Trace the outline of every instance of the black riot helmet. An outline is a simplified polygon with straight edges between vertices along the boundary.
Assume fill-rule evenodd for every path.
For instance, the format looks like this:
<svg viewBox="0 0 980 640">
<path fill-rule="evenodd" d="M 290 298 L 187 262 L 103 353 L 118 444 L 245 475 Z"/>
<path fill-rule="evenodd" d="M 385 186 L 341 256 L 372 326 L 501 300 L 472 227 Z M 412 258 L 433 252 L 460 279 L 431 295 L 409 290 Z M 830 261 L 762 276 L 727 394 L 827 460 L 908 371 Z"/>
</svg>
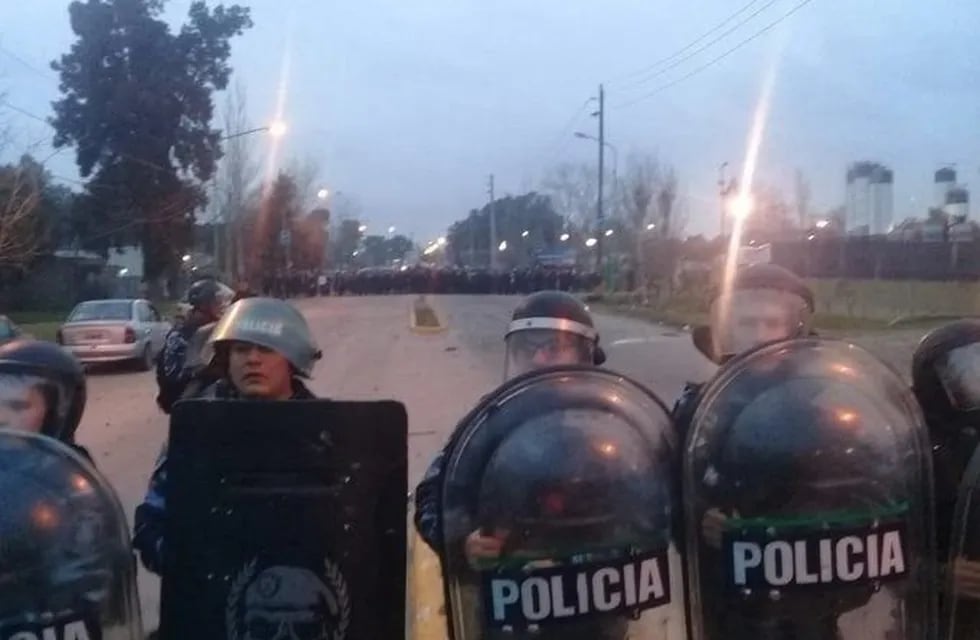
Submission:
<svg viewBox="0 0 980 640">
<path fill-rule="evenodd" d="M 38 432 L 71 444 L 86 404 L 86 382 L 83 368 L 72 355 L 57 344 L 30 339 L 19 339 L 0 346 L 0 425 L 21 430 Z"/>
<path fill-rule="evenodd" d="M 728 295 L 723 285 L 713 298 L 710 311 L 710 333 L 695 333 L 695 346 L 711 360 L 720 364 L 737 355 L 760 345 L 790 338 L 807 336 L 810 332 L 811 317 L 814 311 L 813 294 L 803 280 L 789 270 L 766 262 L 740 266 L 733 277 Z"/>
<path fill-rule="evenodd" d="M 217 319 L 234 296 L 234 291 L 214 278 L 201 278 L 190 285 L 186 295 L 186 302 L 193 308 Z"/>
<path fill-rule="evenodd" d="M 46 436 L 0 428 L 0 494 L 3 506 L 0 513 L 0 638 L 118 638 L 128 640 L 142 637 L 134 568 L 126 518 L 107 480 L 70 447 Z"/>
<path fill-rule="evenodd" d="M 505 337 L 507 354 L 505 369 L 505 379 L 539 368 L 558 365 L 581 364 L 601 365 L 605 360 L 605 354 L 598 345 L 599 337 L 588 309 L 583 302 L 568 293 L 557 291 L 542 291 L 533 294 L 524 299 L 514 311 Z"/>
</svg>

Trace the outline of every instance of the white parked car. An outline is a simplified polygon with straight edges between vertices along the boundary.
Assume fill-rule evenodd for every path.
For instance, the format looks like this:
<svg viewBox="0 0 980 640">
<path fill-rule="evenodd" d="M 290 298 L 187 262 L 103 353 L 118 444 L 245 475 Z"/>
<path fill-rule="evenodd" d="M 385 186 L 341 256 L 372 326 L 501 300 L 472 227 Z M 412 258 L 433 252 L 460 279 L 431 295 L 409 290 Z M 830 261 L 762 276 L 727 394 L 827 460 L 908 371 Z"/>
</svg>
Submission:
<svg viewBox="0 0 980 640">
<path fill-rule="evenodd" d="M 79 361 L 86 364 L 107 362 L 134 361 L 143 370 L 151 370 L 156 355 L 163 345 L 165 337 L 171 326 L 148 300 L 141 299 L 107 299 L 81 302 L 75 307 L 57 333 L 57 341 L 73 353 Z"/>
</svg>

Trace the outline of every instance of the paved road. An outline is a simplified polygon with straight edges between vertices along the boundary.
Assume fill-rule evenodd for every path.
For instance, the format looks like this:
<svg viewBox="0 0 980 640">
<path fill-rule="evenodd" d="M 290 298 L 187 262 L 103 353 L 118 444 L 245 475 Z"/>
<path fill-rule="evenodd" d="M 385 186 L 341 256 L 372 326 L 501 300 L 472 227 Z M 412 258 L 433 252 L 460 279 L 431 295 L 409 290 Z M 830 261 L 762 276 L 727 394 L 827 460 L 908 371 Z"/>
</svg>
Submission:
<svg viewBox="0 0 980 640">
<path fill-rule="evenodd" d="M 409 331 L 408 314 L 411 296 L 308 299 L 298 301 L 324 353 L 311 386 L 318 395 L 347 399 L 395 398 L 406 404 L 410 418 L 410 484 L 414 485 L 459 418 L 486 392 L 501 381 L 503 362 L 503 333 L 518 298 L 454 296 L 434 298 L 434 304 L 450 327 L 443 333 L 422 336 Z M 156 389 L 153 374 L 117 369 L 92 373 L 89 378 L 89 401 L 77 439 L 91 450 L 98 466 L 111 479 L 130 518 L 144 491 L 150 471 L 166 435 L 167 421 L 154 404 Z M 710 367 L 690 347 L 686 335 L 657 328 L 635 320 L 600 316 L 598 323 L 611 365 L 651 386 L 669 404 L 686 377 L 710 374 Z M 142 572 L 139 579 L 146 627 L 156 625 L 159 585 L 154 576 Z"/>
<path fill-rule="evenodd" d="M 310 386 L 320 396 L 342 399 L 398 399 L 407 405 L 410 422 L 410 482 L 413 487 L 457 421 L 485 393 L 501 382 L 504 357 L 502 336 L 517 298 L 501 296 L 444 296 L 431 301 L 448 328 L 442 333 L 419 335 L 409 329 L 410 296 L 306 299 L 296 303 L 306 316 L 325 355 Z M 154 405 L 156 389 L 153 374 L 119 370 L 92 374 L 89 379 L 89 402 L 78 436 L 117 489 L 129 517 L 142 496 L 157 453 L 166 436 L 167 421 Z M 686 333 L 622 317 L 596 315 L 597 324 L 609 358 L 607 366 L 631 376 L 655 391 L 669 406 L 687 379 L 706 379 L 714 368 L 694 350 Z M 139 576 L 145 627 L 156 626 L 159 582 L 144 572 Z M 438 617 L 437 605 L 426 612 L 428 618 Z M 434 559 L 428 558 L 430 578 Z M 896 354 L 903 348 L 889 345 Z"/>
</svg>

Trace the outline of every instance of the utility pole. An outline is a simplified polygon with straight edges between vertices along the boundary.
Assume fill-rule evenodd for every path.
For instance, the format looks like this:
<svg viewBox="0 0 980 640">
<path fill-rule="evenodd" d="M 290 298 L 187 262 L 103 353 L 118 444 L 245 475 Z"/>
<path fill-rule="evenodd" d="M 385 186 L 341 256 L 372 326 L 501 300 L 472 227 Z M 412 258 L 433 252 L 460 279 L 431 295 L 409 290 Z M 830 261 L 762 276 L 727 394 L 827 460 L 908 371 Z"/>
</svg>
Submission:
<svg viewBox="0 0 980 640">
<path fill-rule="evenodd" d="M 489 263 L 492 271 L 496 271 L 497 267 L 497 234 L 495 212 L 494 181 L 494 177 L 492 173 L 489 177 L 488 189 L 489 201 L 490 246 L 489 248 L 490 254 L 490 259 Z"/>
<path fill-rule="evenodd" d="M 598 181 L 597 214 L 596 247 L 597 270 L 602 276 L 603 272 L 603 245 L 604 231 L 603 190 L 604 158 L 605 141 L 604 136 L 604 87 L 600 83 L 598 98 L 599 107 L 596 113 L 598 117 Z"/>
</svg>

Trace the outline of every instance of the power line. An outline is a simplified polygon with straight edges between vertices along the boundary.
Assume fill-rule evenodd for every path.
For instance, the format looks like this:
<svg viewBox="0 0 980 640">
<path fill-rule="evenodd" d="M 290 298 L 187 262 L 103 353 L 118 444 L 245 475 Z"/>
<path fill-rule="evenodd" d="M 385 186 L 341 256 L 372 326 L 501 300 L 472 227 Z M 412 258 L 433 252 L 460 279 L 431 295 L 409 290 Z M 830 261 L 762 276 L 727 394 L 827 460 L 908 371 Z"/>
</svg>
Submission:
<svg viewBox="0 0 980 640">
<path fill-rule="evenodd" d="M 656 95 L 702 72 L 761 36 L 794 14 L 813 0 L 802 0 L 790 10 L 749 37 L 743 40 L 731 48 L 688 73 L 670 82 L 661 85 L 652 91 L 626 102 L 617 105 L 613 108 L 626 108 Z"/>
<path fill-rule="evenodd" d="M 35 73 L 35 74 L 57 83 L 58 79 L 52 74 L 42 70 L 19 55 L 1 45 L 0 46 L 0 52 L 10 58 L 16 61 L 26 68 Z"/>
<path fill-rule="evenodd" d="M 664 63 L 669 62 L 694 46 L 740 15 L 745 11 L 758 2 L 758 0 L 750 0 L 749 2 L 722 20 L 722 21 L 682 48 L 677 50 L 673 53 L 657 61 L 638 70 L 619 76 L 607 81 L 607 84 L 613 84 L 640 75 L 642 75 Z"/>
<path fill-rule="evenodd" d="M 594 97 L 590 97 L 583 102 L 573 113 L 561 129 L 560 132 L 553 142 L 547 146 L 545 152 L 542 157 L 549 161 L 566 145 L 569 139 L 569 135 L 577 122 L 590 103 L 596 99 Z"/>
<path fill-rule="evenodd" d="M 736 31 L 770 7 L 780 1 L 778 0 L 769 0 L 768 2 L 746 17 L 741 20 L 725 31 L 702 46 L 681 57 L 665 67 L 646 75 L 643 79 L 639 80 L 632 85 L 621 90 L 628 90 L 639 87 L 649 82 L 654 79 L 663 75 L 710 48 Z"/>
<path fill-rule="evenodd" d="M 4 106 L 24 116 L 43 123 L 53 129 L 56 129 L 53 124 L 40 116 L 14 105 L 0 97 L 0 105 Z M 149 161 L 123 153 L 118 153 L 119 158 L 120 157 L 163 173 L 170 174 L 172 170 L 168 169 Z M 148 137 L 159 139 L 156 136 L 150 135 Z M 53 144 L 54 138 L 50 138 Z"/>
</svg>

